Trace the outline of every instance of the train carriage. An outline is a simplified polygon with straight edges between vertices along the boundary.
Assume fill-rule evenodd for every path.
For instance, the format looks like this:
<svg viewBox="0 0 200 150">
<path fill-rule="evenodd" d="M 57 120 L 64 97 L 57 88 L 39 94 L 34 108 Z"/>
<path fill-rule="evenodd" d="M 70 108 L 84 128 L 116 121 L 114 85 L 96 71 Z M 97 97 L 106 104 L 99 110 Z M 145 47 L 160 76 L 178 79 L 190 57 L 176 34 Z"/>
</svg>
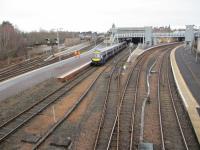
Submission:
<svg viewBox="0 0 200 150">
<path fill-rule="evenodd" d="M 113 56 L 126 47 L 127 44 L 125 43 L 127 42 L 124 42 L 108 47 L 98 50 L 94 50 L 93 53 L 93 57 L 91 59 L 92 63 L 91 61 L 91 65 L 101 65 L 105 64 L 107 60 Z"/>
</svg>

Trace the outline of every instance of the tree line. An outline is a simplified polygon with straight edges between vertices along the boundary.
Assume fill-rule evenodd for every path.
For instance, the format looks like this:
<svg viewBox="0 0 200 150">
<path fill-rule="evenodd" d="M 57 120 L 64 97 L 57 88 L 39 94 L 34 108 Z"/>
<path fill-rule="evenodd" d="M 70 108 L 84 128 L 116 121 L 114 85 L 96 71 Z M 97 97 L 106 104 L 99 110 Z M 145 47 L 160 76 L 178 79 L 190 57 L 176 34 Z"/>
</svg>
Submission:
<svg viewBox="0 0 200 150">
<path fill-rule="evenodd" d="M 21 31 L 11 23 L 8 21 L 3 21 L 0 25 L 0 60 L 3 60 L 9 58 L 21 56 L 26 56 L 27 58 L 28 48 L 39 45 L 46 44 L 46 39 L 50 39 L 51 41 L 56 40 L 57 36 L 57 31 L 55 30 L 48 31 L 40 29 L 42 30 L 38 31 L 26 32 Z M 59 31 L 59 41 L 60 43 L 64 43 L 65 38 L 70 38 L 79 37 L 80 32 L 73 32 L 63 31 Z"/>
</svg>

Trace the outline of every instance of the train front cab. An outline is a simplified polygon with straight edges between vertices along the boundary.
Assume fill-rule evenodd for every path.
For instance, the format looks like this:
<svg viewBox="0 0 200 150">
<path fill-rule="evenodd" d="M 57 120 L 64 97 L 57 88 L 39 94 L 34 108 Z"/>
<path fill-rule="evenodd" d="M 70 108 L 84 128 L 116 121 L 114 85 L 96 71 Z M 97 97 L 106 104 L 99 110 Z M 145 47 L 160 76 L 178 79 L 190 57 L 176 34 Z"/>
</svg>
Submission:
<svg viewBox="0 0 200 150">
<path fill-rule="evenodd" d="M 101 55 L 101 52 L 99 51 L 94 51 L 94 57 L 92 58 L 91 59 L 92 62 L 91 65 L 101 65 L 105 63 L 104 59 Z"/>
</svg>

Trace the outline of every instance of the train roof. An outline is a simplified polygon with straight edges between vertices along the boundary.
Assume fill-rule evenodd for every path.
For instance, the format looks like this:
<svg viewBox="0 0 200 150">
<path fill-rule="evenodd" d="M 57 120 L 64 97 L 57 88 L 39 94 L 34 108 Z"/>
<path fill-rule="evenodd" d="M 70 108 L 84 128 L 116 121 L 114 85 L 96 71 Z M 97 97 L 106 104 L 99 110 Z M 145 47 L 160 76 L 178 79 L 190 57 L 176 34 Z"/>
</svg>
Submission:
<svg viewBox="0 0 200 150">
<path fill-rule="evenodd" d="M 96 53 L 103 52 L 118 46 L 124 43 L 122 42 L 123 43 L 118 43 L 111 46 L 105 47 L 100 49 L 96 49 L 92 52 Z"/>
</svg>

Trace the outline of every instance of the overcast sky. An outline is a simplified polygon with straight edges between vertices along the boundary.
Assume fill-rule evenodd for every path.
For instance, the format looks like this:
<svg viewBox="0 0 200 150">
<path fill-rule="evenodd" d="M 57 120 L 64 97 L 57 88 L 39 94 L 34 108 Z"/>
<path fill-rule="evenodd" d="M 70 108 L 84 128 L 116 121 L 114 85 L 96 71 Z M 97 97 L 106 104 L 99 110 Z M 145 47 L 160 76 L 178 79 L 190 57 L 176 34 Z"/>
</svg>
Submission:
<svg viewBox="0 0 200 150">
<path fill-rule="evenodd" d="M 87 31 L 89 30 L 103 32 L 107 31 L 112 25 L 114 22 L 117 27 L 153 26 L 158 26 L 169 25 L 169 24 L 173 27 L 179 27 L 188 24 L 200 25 L 200 0 L 0 0 L 0 23 L 4 20 L 8 20 L 15 25 L 21 30 L 26 31 L 38 30 L 42 28 L 48 30 L 58 28 L 63 28 L 63 30 L 74 31 Z"/>
</svg>

